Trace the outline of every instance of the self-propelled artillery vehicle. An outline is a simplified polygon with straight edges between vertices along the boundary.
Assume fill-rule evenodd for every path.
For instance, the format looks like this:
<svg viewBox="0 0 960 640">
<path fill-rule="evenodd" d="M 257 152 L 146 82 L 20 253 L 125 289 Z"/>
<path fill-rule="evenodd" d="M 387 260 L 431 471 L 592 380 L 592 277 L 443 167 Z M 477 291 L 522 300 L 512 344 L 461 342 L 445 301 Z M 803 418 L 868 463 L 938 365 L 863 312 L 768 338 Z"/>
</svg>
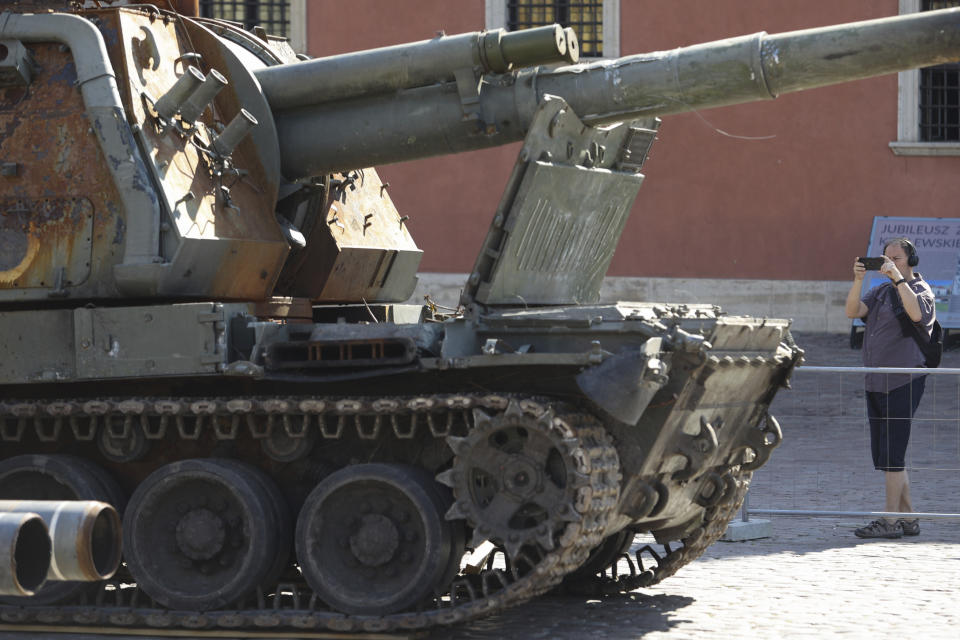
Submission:
<svg viewBox="0 0 960 640">
<path fill-rule="evenodd" d="M 20 626 L 361 630 L 414 629 L 466 620 L 545 592 L 563 581 L 629 590 L 667 578 L 722 534 L 750 480 L 782 437 L 768 406 L 800 358 L 784 320 L 728 316 L 715 306 L 641 302 L 599 303 L 599 287 L 643 177 L 640 171 L 663 114 L 730 104 L 960 58 L 960 13 L 949 10 L 771 36 L 763 33 L 664 52 L 578 65 L 575 35 L 557 26 L 513 33 L 487 31 L 314 60 L 300 60 L 283 40 L 227 22 L 186 16 L 147 5 L 25 12 L 31 3 L 6 3 L 0 26 L 0 500 L 106 501 L 123 514 L 123 568 L 109 581 L 52 583 L 27 596 L 0 597 L 0 624 Z M 524 143 L 456 312 L 404 303 L 414 290 L 420 253 L 372 165 L 517 142 Z M 640 531 L 656 539 L 631 558 L 633 573 L 599 578 Z"/>
</svg>

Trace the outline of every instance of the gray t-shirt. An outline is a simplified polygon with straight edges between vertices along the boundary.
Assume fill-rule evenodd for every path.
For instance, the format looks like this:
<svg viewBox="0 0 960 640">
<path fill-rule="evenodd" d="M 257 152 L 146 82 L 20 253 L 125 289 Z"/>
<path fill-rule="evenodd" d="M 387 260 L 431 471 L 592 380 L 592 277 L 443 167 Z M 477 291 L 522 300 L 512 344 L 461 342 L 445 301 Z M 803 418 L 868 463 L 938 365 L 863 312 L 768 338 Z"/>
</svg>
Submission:
<svg viewBox="0 0 960 640">
<path fill-rule="evenodd" d="M 863 362 L 865 367 L 923 367 L 925 358 L 914 338 L 903 334 L 902 327 L 894 312 L 893 295 L 899 300 L 899 295 L 890 281 L 872 289 L 863 296 L 862 301 L 869 310 L 864 320 L 866 325 L 863 346 Z M 935 317 L 935 300 L 932 290 L 918 273 L 907 285 L 916 293 L 921 313 L 920 325 L 926 328 L 926 334 L 930 335 Z M 911 382 L 911 374 L 867 373 L 865 386 L 866 390 L 886 392 Z"/>
</svg>

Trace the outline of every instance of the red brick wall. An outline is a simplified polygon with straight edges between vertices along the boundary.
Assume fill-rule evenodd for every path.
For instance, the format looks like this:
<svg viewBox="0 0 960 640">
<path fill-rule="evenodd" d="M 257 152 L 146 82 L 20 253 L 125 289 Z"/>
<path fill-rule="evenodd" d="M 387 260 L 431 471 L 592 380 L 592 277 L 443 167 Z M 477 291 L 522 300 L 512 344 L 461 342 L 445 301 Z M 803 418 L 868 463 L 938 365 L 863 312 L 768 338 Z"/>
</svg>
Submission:
<svg viewBox="0 0 960 640">
<path fill-rule="evenodd" d="M 888 76 L 783 96 L 776 100 L 666 117 L 645 169 L 646 177 L 609 274 L 631 276 L 840 280 L 849 277 L 851 258 L 865 249 L 874 215 L 960 216 L 960 158 L 895 157 L 887 145 L 897 136 L 897 78 Z M 399 209 L 411 218 L 409 226 L 424 254 L 423 271 L 462 272 L 469 271 L 515 159 L 518 144 L 495 149 L 379 168 Z M 811 0 L 805 3 L 772 3 L 767 0 L 733 0 L 711 3 L 694 0 L 621 0 L 621 55 L 672 48 L 764 30 L 773 33 L 897 14 L 897 0 Z M 325 0 L 307 2 L 310 55 L 316 56 L 429 38 L 440 28 L 451 34 L 484 28 L 484 0 L 354 0 L 347 4 Z"/>
</svg>

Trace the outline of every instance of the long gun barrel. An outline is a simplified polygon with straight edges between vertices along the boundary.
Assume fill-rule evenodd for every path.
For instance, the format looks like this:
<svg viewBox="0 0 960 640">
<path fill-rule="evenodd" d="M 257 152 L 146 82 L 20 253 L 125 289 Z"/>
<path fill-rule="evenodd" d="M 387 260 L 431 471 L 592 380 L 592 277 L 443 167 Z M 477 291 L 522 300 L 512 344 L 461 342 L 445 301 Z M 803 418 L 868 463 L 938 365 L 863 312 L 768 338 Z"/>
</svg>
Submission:
<svg viewBox="0 0 960 640">
<path fill-rule="evenodd" d="M 417 87 L 455 80 L 458 72 L 469 71 L 472 76 L 476 67 L 483 72 L 504 73 L 518 68 L 557 62 L 576 63 L 580 56 L 575 32 L 555 24 L 511 33 L 502 29 L 449 36 L 439 36 L 431 40 L 387 47 L 351 54 L 332 56 L 293 64 L 268 67 L 254 73 L 273 110 L 288 109 L 364 95 Z"/>
<path fill-rule="evenodd" d="M 559 95 L 587 124 L 601 124 L 768 99 L 787 93 L 960 59 L 960 9 L 948 9 L 771 35 L 760 33 L 661 52 L 649 53 L 549 70 L 539 69 L 486 76 L 478 91 L 481 125 L 467 117 L 462 94 L 455 82 L 337 101 L 326 100 L 322 95 L 311 105 L 275 113 L 284 175 L 290 179 L 350 169 L 502 145 L 522 139 L 543 95 Z"/>
</svg>

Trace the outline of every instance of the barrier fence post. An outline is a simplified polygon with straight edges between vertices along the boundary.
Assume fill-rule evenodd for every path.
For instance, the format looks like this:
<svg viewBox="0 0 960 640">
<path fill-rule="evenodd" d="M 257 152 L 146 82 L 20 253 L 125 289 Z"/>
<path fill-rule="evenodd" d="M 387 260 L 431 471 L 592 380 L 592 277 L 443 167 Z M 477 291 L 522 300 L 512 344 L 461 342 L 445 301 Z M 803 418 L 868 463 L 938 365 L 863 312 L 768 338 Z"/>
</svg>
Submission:
<svg viewBox="0 0 960 640">
<path fill-rule="evenodd" d="M 914 467 L 908 466 L 913 471 L 938 472 L 939 493 L 945 496 L 956 496 L 960 483 L 960 424 L 960 368 L 915 368 L 831 366 L 800 366 L 795 370 L 794 383 L 800 374 L 828 375 L 845 374 L 860 376 L 866 373 L 903 374 L 930 376 L 919 414 L 913 416 L 912 440 L 916 441 L 924 432 L 922 425 L 933 428 L 933 441 L 927 434 L 927 449 L 922 452 L 923 462 Z M 955 521 L 960 520 L 954 501 L 941 499 L 938 504 L 940 511 L 912 512 L 885 512 L 845 509 L 839 503 L 833 508 L 749 508 L 749 490 L 744 496 L 740 519 L 731 523 L 721 540 L 736 541 L 768 536 L 772 534 L 772 527 L 763 535 L 746 535 L 739 530 L 750 531 L 758 523 L 770 523 L 755 516 L 845 517 L 871 519 L 886 518 L 914 518 L 926 521 Z M 867 424 L 867 416 L 859 410 L 854 414 L 848 414 L 844 404 L 855 398 L 862 405 L 862 395 L 846 397 L 843 384 L 830 386 L 827 400 L 818 381 L 815 411 L 809 406 L 796 407 L 798 411 L 785 417 L 793 418 L 797 426 L 808 425 L 811 421 L 855 419 L 857 423 Z M 874 483 L 862 483 L 861 490 L 882 495 L 882 487 Z M 937 426 L 940 422 L 951 426 L 947 430 L 947 440 L 937 440 Z M 946 391 L 938 392 L 935 381 L 953 378 Z M 861 437 L 868 439 L 869 429 L 865 426 L 857 426 Z M 778 457 L 787 452 L 779 452 L 774 458 L 771 467 L 776 467 Z M 912 444 L 912 452 L 921 444 L 918 440 Z M 818 475 L 817 490 L 823 486 L 819 478 L 819 471 L 815 471 Z M 855 388 L 864 389 L 859 378 Z M 831 402 L 838 402 L 840 406 L 826 406 Z M 819 456 L 814 462 L 822 462 Z M 761 474 L 770 472 L 764 469 Z"/>
<path fill-rule="evenodd" d="M 772 521 L 764 519 L 750 519 L 749 512 L 749 489 L 744 497 L 741 509 L 741 519 L 738 521 L 734 520 L 729 523 L 727 529 L 720 540 L 731 542 L 751 540 L 772 537 Z"/>
</svg>

